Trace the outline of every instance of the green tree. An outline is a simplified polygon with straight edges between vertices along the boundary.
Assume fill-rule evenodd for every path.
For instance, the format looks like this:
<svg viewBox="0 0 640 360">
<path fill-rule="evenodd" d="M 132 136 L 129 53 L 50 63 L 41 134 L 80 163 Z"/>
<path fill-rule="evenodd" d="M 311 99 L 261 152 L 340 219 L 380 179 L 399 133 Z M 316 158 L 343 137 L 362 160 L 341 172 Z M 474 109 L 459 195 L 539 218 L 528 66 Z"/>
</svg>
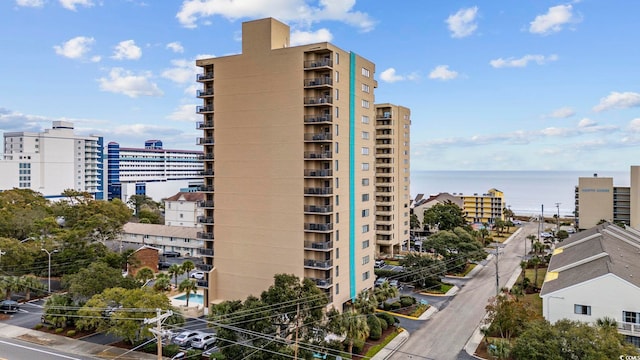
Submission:
<svg viewBox="0 0 640 360">
<path fill-rule="evenodd" d="M 26 275 L 21 277 L 20 278 L 20 291 L 25 291 L 25 300 L 27 301 L 31 300 L 31 296 L 34 292 L 38 293 L 44 290 L 45 288 L 44 284 L 36 277 L 32 275 Z"/>
<path fill-rule="evenodd" d="M 169 276 L 169 275 L 163 273 L 159 273 L 156 277 L 153 288 L 157 291 L 166 291 L 170 289 L 171 285 L 171 280 Z"/>
<path fill-rule="evenodd" d="M 530 247 L 530 251 L 533 251 L 533 247 L 534 243 L 535 242 L 537 241 L 537 237 L 535 235 L 531 234 L 527 236 L 526 239 L 530 240 L 531 245 Z"/>
<path fill-rule="evenodd" d="M 139 217 L 141 210 L 146 207 L 149 208 L 157 208 L 157 204 L 153 200 L 153 199 L 145 195 L 131 195 L 126 203 L 134 209 L 134 215 Z"/>
<path fill-rule="evenodd" d="M 374 291 L 375 296 L 378 303 L 384 302 L 389 299 L 395 298 L 399 296 L 399 292 L 398 288 L 390 285 L 389 282 L 386 282 L 381 285 L 375 288 Z"/>
<path fill-rule="evenodd" d="M 154 211 L 146 209 L 141 209 L 143 210 L 140 210 L 138 218 L 141 223 L 144 222 L 154 224 L 162 224 L 164 223 L 164 219 L 161 214 L 157 211 Z M 145 220 L 147 221 L 142 221 Z"/>
<path fill-rule="evenodd" d="M 150 268 L 145 266 L 141 268 L 136 272 L 135 279 L 139 281 L 143 284 L 145 284 L 149 281 L 155 278 L 155 274 L 153 270 Z"/>
<path fill-rule="evenodd" d="M 57 328 L 65 328 L 69 323 L 73 323 L 77 317 L 77 311 L 71 298 L 68 294 L 54 294 L 48 298 L 44 305 L 43 314 L 45 321 Z"/>
<path fill-rule="evenodd" d="M 360 314 L 366 315 L 373 314 L 379 303 L 375 295 L 372 290 L 364 289 L 358 293 L 354 301 L 353 305 L 357 312 Z"/>
<path fill-rule="evenodd" d="M 472 236 L 468 231 L 461 227 L 457 227 L 452 230 L 447 230 L 441 231 L 428 237 L 426 241 L 423 241 L 423 248 L 432 249 L 438 256 L 438 257 L 446 262 L 447 271 L 454 273 L 463 271 L 469 261 L 480 260 L 484 259 L 486 255 L 483 245 Z"/>
<path fill-rule="evenodd" d="M 28 189 L 15 189 L 0 191 L 0 237 L 5 237 L 20 240 L 26 239 L 33 234 L 38 234 L 37 222 L 51 215 L 50 204 L 41 194 Z"/>
<path fill-rule="evenodd" d="M 489 333 L 498 335 L 502 338 L 509 340 L 516 337 L 524 331 L 527 322 L 539 319 L 540 317 L 531 307 L 528 303 L 517 301 L 517 298 L 508 293 L 504 292 L 491 299 L 493 300 L 486 306 L 487 315 L 483 323 L 489 324 Z"/>
<path fill-rule="evenodd" d="M 182 273 L 186 273 L 188 277 L 190 273 L 190 272 L 195 269 L 195 265 L 192 261 L 188 260 L 187 260 L 183 262 L 181 266 Z"/>
<path fill-rule="evenodd" d="M 369 335 L 369 328 L 366 320 L 366 316 L 361 315 L 354 311 L 347 311 L 342 314 L 342 329 L 345 331 L 340 335 L 345 335 L 347 343 L 347 352 L 352 354 L 353 350 L 353 346 L 355 341 L 364 341 Z"/>
<path fill-rule="evenodd" d="M 174 278 L 175 288 L 176 286 L 177 289 L 178 285 L 177 279 L 179 275 L 183 273 L 182 267 L 178 264 L 173 264 L 168 268 L 167 272 L 170 276 Z"/>
<path fill-rule="evenodd" d="M 419 220 L 417 215 L 414 213 L 413 212 L 410 216 L 410 228 L 413 229 L 419 229 L 421 226 L 421 224 Z"/>
<path fill-rule="evenodd" d="M 446 272 L 446 267 L 442 261 L 428 254 L 408 253 L 400 262 L 404 269 L 403 280 L 413 283 L 417 288 L 427 288 L 439 284 L 440 278 Z"/>
<path fill-rule="evenodd" d="M 20 278 L 16 276 L 4 276 L 0 278 L 0 289 L 4 290 L 5 294 L 5 299 L 11 299 L 12 293 L 22 290 L 22 284 L 21 286 Z"/>
<path fill-rule="evenodd" d="M 464 214 L 461 208 L 449 201 L 448 202 L 436 204 L 424 212 L 424 218 L 423 223 L 428 224 L 433 227 L 437 226 L 438 230 L 453 230 L 454 228 L 466 225 Z"/>
<path fill-rule="evenodd" d="M 565 230 L 559 230 L 556 234 L 556 238 L 560 241 L 561 241 L 569 237 L 569 233 Z"/>
<path fill-rule="evenodd" d="M 185 279 L 179 284 L 179 288 L 178 288 L 180 292 L 184 292 L 186 297 L 186 305 L 188 308 L 189 304 L 189 301 L 190 295 L 196 291 L 197 290 L 197 286 L 195 280 L 190 279 L 186 278 L 188 279 Z"/>
<path fill-rule="evenodd" d="M 119 286 L 123 278 L 121 270 L 112 268 L 102 262 L 96 262 L 91 264 L 86 268 L 82 269 L 75 274 L 67 275 L 63 277 L 63 282 L 68 288 L 69 292 L 74 300 L 78 302 L 82 302 L 87 300 L 93 296 L 101 293 L 106 289 Z"/>
</svg>

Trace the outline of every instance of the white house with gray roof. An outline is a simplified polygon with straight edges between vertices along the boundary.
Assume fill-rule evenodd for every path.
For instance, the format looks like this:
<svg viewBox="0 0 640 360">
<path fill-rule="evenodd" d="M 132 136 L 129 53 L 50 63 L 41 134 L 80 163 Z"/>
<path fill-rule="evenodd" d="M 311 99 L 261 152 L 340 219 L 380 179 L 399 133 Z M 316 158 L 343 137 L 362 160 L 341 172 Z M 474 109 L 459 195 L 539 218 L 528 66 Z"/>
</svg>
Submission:
<svg viewBox="0 0 640 360">
<path fill-rule="evenodd" d="M 564 318 L 586 322 L 594 322 L 598 319 L 608 317 L 616 320 L 618 324 L 618 331 L 625 336 L 628 341 L 640 348 L 640 231 L 628 227 L 624 229 L 609 222 L 574 235 L 559 244 L 554 251 L 540 294 L 543 301 L 543 316 L 552 323 Z"/>
<path fill-rule="evenodd" d="M 131 244 L 152 246 L 159 249 L 161 254 L 167 251 L 174 251 L 178 252 L 183 256 L 191 256 L 200 257 L 203 246 L 203 240 L 198 238 L 198 232 L 203 230 L 193 227 L 172 226 L 164 225 L 137 223 L 130 222 L 123 225 L 123 231 L 118 240 L 125 246 Z"/>
</svg>

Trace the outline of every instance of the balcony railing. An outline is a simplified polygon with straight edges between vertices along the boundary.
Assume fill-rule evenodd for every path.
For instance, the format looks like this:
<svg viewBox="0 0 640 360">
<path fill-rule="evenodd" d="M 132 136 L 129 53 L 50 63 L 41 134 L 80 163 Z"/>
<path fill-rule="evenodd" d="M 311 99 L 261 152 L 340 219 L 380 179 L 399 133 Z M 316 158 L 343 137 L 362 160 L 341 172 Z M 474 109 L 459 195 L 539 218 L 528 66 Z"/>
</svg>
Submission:
<svg viewBox="0 0 640 360">
<path fill-rule="evenodd" d="M 332 170 L 322 169 L 317 169 L 319 170 L 313 169 L 305 169 L 304 174 L 304 176 L 313 177 L 329 177 L 333 175 L 333 174 Z"/>
<path fill-rule="evenodd" d="M 305 249 L 320 250 L 329 250 L 333 248 L 333 241 L 319 242 L 305 241 L 304 244 Z"/>
<path fill-rule="evenodd" d="M 331 187 L 307 187 L 309 188 L 304 188 L 304 194 L 311 195 L 329 195 L 333 194 L 333 188 Z"/>
<path fill-rule="evenodd" d="M 306 205 L 304 207 L 304 211 L 306 212 L 319 213 L 329 213 L 333 212 L 333 207 L 330 205 L 326 206 Z"/>
<path fill-rule="evenodd" d="M 215 94 L 214 93 L 213 89 L 206 89 L 204 90 L 197 90 L 197 97 L 211 96 Z"/>
<path fill-rule="evenodd" d="M 197 283 L 197 287 L 206 288 L 208 288 L 208 281 L 204 280 L 198 280 Z"/>
<path fill-rule="evenodd" d="M 327 122 L 332 122 L 332 115 L 328 114 L 315 114 L 313 115 L 305 115 L 304 118 L 304 122 L 306 123 Z"/>
<path fill-rule="evenodd" d="M 209 73 L 197 74 L 197 81 L 200 81 L 209 80 L 214 78 L 214 73 L 212 72 L 207 72 Z"/>
<path fill-rule="evenodd" d="M 635 323 L 623 322 L 618 322 L 618 330 L 631 334 L 640 334 L 640 324 Z"/>
<path fill-rule="evenodd" d="M 213 192 L 214 190 L 214 186 L 212 185 L 202 185 L 198 187 L 198 191 L 205 192 Z"/>
<path fill-rule="evenodd" d="M 306 267 L 324 269 L 328 269 L 332 267 L 332 260 L 323 260 L 325 261 L 317 260 L 305 259 L 304 262 L 304 266 Z"/>
<path fill-rule="evenodd" d="M 214 138 L 212 137 L 206 137 L 204 138 L 198 138 L 197 140 L 197 144 L 195 145 L 207 145 L 214 144 Z"/>
<path fill-rule="evenodd" d="M 204 170 L 200 172 L 201 175 L 206 176 L 213 176 L 215 172 L 214 171 L 213 169 L 206 169 L 208 170 Z"/>
<path fill-rule="evenodd" d="M 201 160 L 213 160 L 214 158 L 214 154 L 212 153 L 205 153 L 207 154 L 198 155 L 198 159 Z"/>
<path fill-rule="evenodd" d="M 327 67 L 332 67 L 334 62 L 330 59 L 318 59 L 316 60 L 308 60 L 304 61 L 304 68 L 308 68 Z"/>
<path fill-rule="evenodd" d="M 212 270 L 213 269 L 213 265 L 206 264 L 202 263 L 199 263 L 195 265 L 198 270 L 206 271 L 207 272 Z"/>
<path fill-rule="evenodd" d="M 332 85 L 333 83 L 331 77 L 322 77 L 318 78 L 304 79 L 304 86 L 308 87 L 319 86 L 328 85 Z"/>
<path fill-rule="evenodd" d="M 304 158 L 307 159 L 325 159 L 332 158 L 332 152 L 328 151 L 321 152 L 317 152 L 307 151 L 308 152 L 304 152 Z"/>
<path fill-rule="evenodd" d="M 213 224 L 214 222 L 214 218 L 212 217 L 203 216 L 199 216 L 197 217 L 198 223 L 207 224 Z"/>
<path fill-rule="evenodd" d="M 214 122 L 212 121 L 206 121 L 202 122 L 202 121 L 196 123 L 196 129 L 214 128 Z"/>
<path fill-rule="evenodd" d="M 320 133 L 305 133 L 304 136 L 304 140 L 318 140 L 323 141 L 332 140 L 332 133 L 322 132 Z"/>
<path fill-rule="evenodd" d="M 213 112 L 214 110 L 214 109 L 213 105 L 208 105 L 206 106 L 197 106 L 196 108 L 196 112 L 199 113 Z"/>
<path fill-rule="evenodd" d="M 313 278 L 308 278 L 313 281 L 314 281 L 317 287 L 324 288 L 330 287 L 332 284 L 332 279 L 330 278 L 323 279 Z"/>
<path fill-rule="evenodd" d="M 321 97 L 305 97 L 304 100 L 304 104 L 312 105 L 321 104 L 332 104 L 334 99 L 330 96 L 323 96 Z"/>
<path fill-rule="evenodd" d="M 198 254 L 203 255 L 210 256 L 214 256 L 214 250 L 212 249 L 199 248 L 198 250 Z"/>
<path fill-rule="evenodd" d="M 197 232 L 197 238 L 201 239 L 212 240 L 214 239 L 214 235 L 213 232 Z"/>
<path fill-rule="evenodd" d="M 203 200 L 198 202 L 198 206 L 204 208 L 209 208 L 214 207 L 214 201 L 212 200 Z"/>
<path fill-rule="evenodd" d="M 305 223 L 304 225 L 304 229 L 306 230 L 317 231 L 329 231 L 333 230 L 333 223 Z"/>
</svg>

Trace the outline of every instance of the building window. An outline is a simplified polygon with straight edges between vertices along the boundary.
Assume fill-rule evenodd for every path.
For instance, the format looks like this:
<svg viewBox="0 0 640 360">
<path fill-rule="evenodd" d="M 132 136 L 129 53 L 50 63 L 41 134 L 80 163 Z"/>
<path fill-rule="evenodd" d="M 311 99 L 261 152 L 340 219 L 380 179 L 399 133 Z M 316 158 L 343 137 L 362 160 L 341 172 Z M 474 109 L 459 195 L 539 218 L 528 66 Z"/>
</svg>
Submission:
<svg viewBox="0 0 640 360">
<path fill-rule="evenodd" d="M 640 317 L 638 313 L 634 312 L 623 311 L 623 321 L 627 323 L 636 323 L 640 322 Z"/>
<path fill-rule="evenodd" d="M 369 163 L 362 163 L 361 165 L 361 169 L 364 171 L 368 171 L 369 169 Z"/>
<path fill-rule="evenodd" d="M 336 203 L 336 206 L 340 205 L 339 204 L 339 195 L 336 195 L 335 199 Z"/>
<path fill-rule="evenodd" d="M 335 153 L 339 153 L 339 144 L 337 141 L 335 144 Z"/>
<path fill-rule="evenodd" d="M 335 170 L 338 171 L 339 169 L 339 161 L 337 160 L 335 160 Z"/>
<path fill-rule="evenodd" d="M 363 67 L 361 71 L 362 75 L 366 77 L 370 77 L 370 71 L 366 68 Z"/>
<path fill-rule="evenodd" d="M 369 255 L 367 255 L 362 258 L 362 265 L 365 265 L 369 263 L 370 259 Z"/>
<path fill-rule="evenodd" d="M 339 89 L 335 89 L 335 96 L 336 100 L 339 100 Z"/>
<path fill-rule="evenodd" d="M 335 270 L 336 274 L 336 277 L 340 276 L 339 275 L 339 265 L 336 265 L 336 272 Z"/>
<path fill-rule="evenodd" d="M 362 228 L 362 233 L 366 233 L 369 232 L 369 225 L 367 224 L 365 225 L 363 225 Z"/>
<path fill-rule="evenodd" d="M 368 116 L 364 115 L 362 115 L 361 120 L 362 123 L 365 124 L 369 124 L 370 121 Z"/>
<path fill-rule="evenodd" d="M 362 106 L 362 108 L 368 109 L 370 108 L 370 104 L 368 100 L 364 100 L 364 98 L 361 102 Z"/>
<path fill-rule="evenodd" d="M 574 304 L 574 313 L 576 314 L 587 315 L 591 315 L 591 306 Z"/>
<path fill-rule="evenodd" d="M 336 178 L 336 188 L 339 188 L 339 178 Z"/>
<path fill-rule="evenodd" d="M 365 249 L 369 247 L 370 245 L 370 240 L 365 240 L 363 241 L 362 242 L 362 249 Z"/>
<path fill-rule="evenodd" d="M 361 135 L 362 139 L 367 140 L 369 139 L 369 132 L 363 131 L 362 131 Z"/>
<path fill-rule="evenodd" d="M 339 118 L 339 107 L 336 106 L 335 109 L 335 117 L 338 118 Z"/>
<path fill-rule="evenodd" d="M 339 64 L 339 53 L 337 52 L 334 53 L 335 56 L 335 60 L 336 64 Z"/>
<path fill-rule="evenodd" d="M 336 83 L 339 82 L 339 73 L 337 70 L 335 73 L 335 77 Z"/>
<path fill-rule="evenodd" d="M 369 85 L 363 83 L 362 86 L 362 91 L 366 93 L 369 93 L 370 92 L 370 88 Z"/>
<path fill-rule="evenodd" d="M 362 200 L 363 202 L 368 201 L 369 201 L 369 194 L 362 194 Z"/>
<path fill-rule="evenodd" d="M 370 273 L 371 272 L 367 271 L 362 274 L 362 280 L 365 281 L 369 279 L 370 277 Z"/>
<path fill-rule="evenodd" d="M 368 186 L 369 184 L 369 178 L 363 178 L 362 181 L 362 185 L 364 186 Z"/>
<path fill-rule="evenodd" d="M 336 223 L 339 223 L 339 213 L 336 213 Z"/>
<path fill-rule="evenodd" d="M 340 294 L 339 293 L 339 285 L 337 282 L 335 287 L 336 289 L 336 295 Z"/>
<path fill-rule="evenodd" d="M 362 155 L 369 155 L 369 148 L 367 147 L 362 147 L 361 150 Z"/>
<path fill-rule="evenodd" d="M 362 212 L 362 217 L 368 217 L 369 215 L 369 209 L 363 209 Z"/>
</svg>

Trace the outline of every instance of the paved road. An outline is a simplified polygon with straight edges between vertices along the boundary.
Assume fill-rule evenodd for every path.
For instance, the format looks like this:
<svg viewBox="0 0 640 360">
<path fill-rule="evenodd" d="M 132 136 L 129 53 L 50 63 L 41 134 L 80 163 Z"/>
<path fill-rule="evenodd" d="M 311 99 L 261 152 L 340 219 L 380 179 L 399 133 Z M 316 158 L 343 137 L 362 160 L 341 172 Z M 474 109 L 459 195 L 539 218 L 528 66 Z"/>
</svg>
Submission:
<svg viewBox="0 0 640 360">
<path fill-rule="evenodd" d="M 418 329 L 412 332 L 408 340 L 390 359 L 421 359 L 454 360 L 458 359 L 459 354 L 485 314 L 485 307 L 491 297 L 495 295 L 496 290 L 495 273 L 495 259 L 491 259 L 471 280 L 467 281 L 454 298 L 447 304 L 446 308 L 435 314 Z M 524 253 L 524 243 L 530 241 L 525 238 L 529 234 L 537 233 L 537 224 L 526 223 L 502 250 L 499 256 L 499 264 L 500 286 L 504 285 L 518 267 Z"/>
<path fill-rule="evenodd" d="M 27 342 L 14 339 L 0 339 L 0 359 L 15 360 L 29 359 L 30 360 L 41 360 L 60 359 L 75 360 L 96 359 L 95 357 L 72 354 Z"/>
</svg>

